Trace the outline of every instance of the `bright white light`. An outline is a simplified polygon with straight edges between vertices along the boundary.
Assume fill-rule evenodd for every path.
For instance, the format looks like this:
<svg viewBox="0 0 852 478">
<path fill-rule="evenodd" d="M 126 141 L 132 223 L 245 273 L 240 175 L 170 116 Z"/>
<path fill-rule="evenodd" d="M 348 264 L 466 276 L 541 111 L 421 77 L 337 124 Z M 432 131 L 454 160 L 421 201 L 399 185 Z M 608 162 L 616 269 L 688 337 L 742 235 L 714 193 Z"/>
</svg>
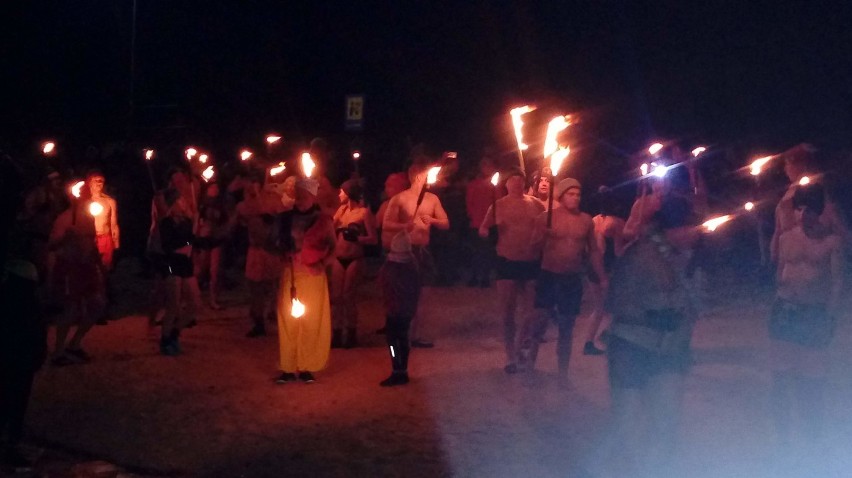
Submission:
<svg viewBox="0 0 852 478">
<path fill-rule="evenodd" d="M 437 166 L 430 168 L 428 172 L 427 173 L 427 184 L 431 185 L 436 183 L 437 181 L 438 175 L 441 171 L 441 167 L 440 166 Z"/>
<path fill-rule="evenodd" d="M 70 189 L 72 194 L 74 197 L 79 199 L 81 197 L 81 193 L 82 189 L 85 185 L 85 181 L 78 181 L 78 182 L 73 185 L 72 185 Z"/>
<path fill-rule="evenodd" d="M 750 167 L 750 171 L 751 175 L 756 176 L 761 175 L 762 169 L 768 162 L 772 160 L 772 156 L 768 156 L 766 157 L 758 158 L 751 163 Z"/>
<path fill-rule="evenodd" d="M 240 157 L 242 161 L 246 161 L 250 159 L 253 155 L 254 154 L 250 151 L 248 150 L 244 150 L 240 152 Z"/>
<path fill-rule="evenodd" d="M 706 148 L 702 146 L 700 147 L 696 147 L 696 148 L 692 150 L 692 154 L 694 157 L 698 157 L 701 154 L 706 151 Z"/>
<path fill-rule="evenodd" d="M 718 217 L 708 220 L 701 225 L 709 232 L 715 231 L 718 227 L 732 219 L 730 215 L 726 215 Z"/>
<path fill-rule="evenodd" d="M 52 153 L 55 149 L 55 143 L 50 141 L 43 143 L 42 148 L 43 153 L 47 155 L 48 154 Z"/>
<path fill-rule="evenodd" d="M 267 143 L 272 144 L 273 144 L 281 140 L 281 137 L 276 135 L 268 135 L 266 138 Z"/>
<path fill-rule="evenodd" d="M 152 149 L 146 149 L 145 151 L 144 149 L 145 158 L 146 160 L 150 160 L 153 158 L 154 154 L 154 150 Z"/>
<path fill-rule="evenodd" d="M 354 151 L 352 154 L 352 156 L 353 160 L 357 160 L 360 159 L 361 155 L 362 154 L 358 151 Z"/>
<path fill-rule="evenodd" d="M 664 165 L 655 163 L 652 163 L 653 169 L 651 173 L 653 175 L 659 178 L 663 178 L 667 175 L 668 167 Z"/>
<path fill-rule="evenodd" d="M 205 181 L 205 182 L 209 182 L 213 177 L 215 173 L 213 166 L 209 166 L 201 173 L 202 177 Z"/>
<path fill-rule="evenodd" d="M 747 211 L 751 211 L 753 210 L 755 206 L 753 202 L 746 202 L 744 206 L 744 209 Z"/>
<path fill-rule="evenodd" d="M 284 162 L 280 162 L 277 166 L 270 169 L 270 176 L 275 176 L 285 171 L 286 167 Z"/>
<path fill-rule="evenodd" d="M 297 298 L 292 298 L 291 315 L 292 317 L 297 319 L 302 317 L 306 313 L 306 308 L 304 304 Z"/>
<path fill-rule="evenodd" d="M 649 154 L 654 155 L 658 154 L 663 148 L 663 145 L 660 143 L 653 143 L 648 149 Z"/>
<path fill-rule="evenodd" d="M 206 154 L 201 154 L 199 157 L 199 162 L 202 164 L 206 164 L 209 158 L 210 157 Z"/>
<path fill-rule="evenodd" d="M 640 167 L 640 172 L 642 176 L 647 176 L 649 171 L 649 166 L 647 163 L 643 163 Z"/>
<path fill-rule="evenodd" d="M 395 358 L 395 351 L 393 346 L 391 345 L 390 347 L 389 345 L 390 351 L 392 358 Z"/>
<path fill-rule="evenodd" d="M 551 155 L 550 167 L 552 176 L 557 176 L 565 160 L 571 152 L 569 147 L 560 148 Z"/>
<path fill-rule="evenodd" d="M 187 159 L 190 160 L 198 153 L 196 149 L 194 147 L 190 147 L 185 150 L 185 154 Z"/>
<path fill-rule="evenodd" d="M 92 202 L 89 206 L 89 213 L 94 217 L 96 217 L 103 213 L 104 209 L 102 205 L 100 203 L 96 202 Z"/>
<path fill-rule="evenodd" d="M 316 166 L 316 164 L 313 160 L 309 152 L 304 152 L 301 157 L 301 164 L 303 172 L 306 178 L 310 178 L 311 177 Z"/>
<path fill-rule="evenodd" d="M 490 181 L 492 185 L 496 187 L 498 185 L 500 176 L 499 172 L 495 172 L 492 176 Z"/>
<path fill-rule="evenodd" d="M 810 178 L 808 176 L 804 176 L 799 180 L 798 184 L 801 186 L 805 186 L 810 184 L 811 182 Z"/>
</svg>

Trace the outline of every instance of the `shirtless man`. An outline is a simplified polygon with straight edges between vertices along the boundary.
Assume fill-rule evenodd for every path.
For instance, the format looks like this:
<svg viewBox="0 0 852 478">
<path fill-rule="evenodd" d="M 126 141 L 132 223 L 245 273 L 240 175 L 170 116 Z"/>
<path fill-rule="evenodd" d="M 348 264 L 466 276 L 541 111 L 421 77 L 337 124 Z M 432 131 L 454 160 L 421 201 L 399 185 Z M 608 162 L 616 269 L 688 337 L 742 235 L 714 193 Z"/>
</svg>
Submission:
<svg viewBox="0 0 852 478">
<path fill-rule="evenodd" d="M 409 169 L 410 187 L 392 198 L 389 203 L 382 223 L 384 231 L 388 231 L 392 236 L 404 230 L 409 231 L 412 247 L 424 285 L 430 285 L 430 280 L 434 281 L 435 269 L 431 253 L 429 251 L 430 233 L 432 226 L 444 230 L 449 229 L 450 225 L 448 217 L 438 197 L 432 193 L 426 192 L 421 205 L 417 208 L 417 200 L 421 189 L 425 186 L 428 167 L 420 164 L 414 164 Z M 428 348 L 434 345 L 430 342 L 425 340 L 419 335 L 422 319 L 422 313 L 418 313 L 417 318 L 412 322 L 411 333 L 411 345 L 415 347 Z M 424 287 L 421 297 L 420 304 L 428 302 L 429 287 Z"/>
<path fill-rule="evenodd" d="M 839 232 L 823 222 L 826 203 L 822 185 L 796 186 L 792 199 L 796 222 L 794 227 L 781 234 L 778 240 L 778 289 L 769 324 L 773 373 L 772 407 L 781 457 L 814 459 L 815 456 L 804 457 L 794 455 L 802 450 L 820 452 L 829 345 L 833 337 L 835 320 L 839 312 L 844 276 L 843 240 Z M 808 442 L 795 444 L 789 441 L 795 435 Z M 801 430 L 794 430 L 793 423 L 800 423 Z"/>
<path fill-rule="evenodd" d="M 576 317 L 579 313 L 583 289 L 582 282 L 586 259 L 590 259 L 592 267 L 600 281 L 600 285 L 604 290 L 609 286 L 595 234 L 592 217 L 580 211 L 581 184 L 573 178 L 565 178 L 556 185 L 554 193 L 560 207 L 554 207 L 552 215 L 552 227 L 547 227 L 547 212 L 541 213 L 536 219 L 532 243 L 542 245 L 542 264 L 536 286 L 535 303 L 536 313 L 525 326 L 521 365 L 531 371 L 534 367 L 539 343 L 546 329 L 548 316 L 557 322 L 559 333 L 557 348 L 557 361 L 560 377 L 566 377 L 570 358 L 573 327 Z"/>
<path fill-rule="evenodd" d="M 104 193 L 105 177 L 98 171 L 91 171 L 85 180 L 91 195 L 91 202 L 100 204 L 102 212 L 95 216 L 96 244 L 102 263 L 107 271 L 112 269 L 114 251 L 119 248 L 120 244 L 119 240 L 120 236 L 117 218 L 117 205 L 114 199 Z"/>
<path fill-rule="evenodd" d="M 516 328 L 515 317 L 519 296 L 523 305 L 523 310 L 529 312 L 530 295 L 528 291 L 528 284 L 535 279 L 539 268 L 540 251 L 533 245 L 532 238 L 536 219 L 546 208 L 538 199 L 524 194 L 526 179 L 524 173 L 518 167 L 508 171 L 506 183 L 508 195 L 496 201 L 496 224 L 498 232 L 496 272 L 497 276 L 496 286 L 500 297 L 500 309 L 503 315 L 504 343 L 507 363 L 504 368 L 505 372 L 511 374 L 517 372 Z M 488 210 L 478 232 L 481 238 L 489 237 L 489 229 L 495 225 L 495 214 L 492 206 Z"/>
<path fill-rule="evenodd" d="M 811 154 L 804 145 L 800 145 L 786 153 L 785 158 L 784 171 L 791 183 L 775 210 L 775 230 L 770 245 L 770 254 L 772 262 L 778 262 L 779 240 L 782 234 L 796 227 L 797 223 L 792 199 L 800 180 L 807 175 L 813 181 L 815 177 L 809 176 L 810 158 Z M 848 235 L 847 228 L 836 205 L 830 201 L 824 201 L 824 212 L 819 217 L 820 223 L 829 228 L 830 232 L 837 233 L 844 241 Z"/>
</svg>

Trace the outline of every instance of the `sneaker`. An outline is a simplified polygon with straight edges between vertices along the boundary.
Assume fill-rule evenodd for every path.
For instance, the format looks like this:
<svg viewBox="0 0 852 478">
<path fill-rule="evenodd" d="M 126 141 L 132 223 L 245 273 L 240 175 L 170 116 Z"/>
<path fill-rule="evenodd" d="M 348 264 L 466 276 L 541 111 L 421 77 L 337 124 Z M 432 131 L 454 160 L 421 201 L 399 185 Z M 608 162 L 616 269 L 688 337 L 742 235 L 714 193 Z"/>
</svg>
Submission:
<svg viewBox="0 0 852 478">
<path fill-rule="evenodd" d="M 306 383 L 313 383 L 316 381 L 315 378 L 311 372 L 300 372 L 298 376 L 299 380 L 300 380 Z"/>
<path fill-rule="evenodd" d="M 266 328 L 254 326 L 246 335 L 247 338 L 251 338 L 262 337 L 266 335 L 265 329 Z"/>
<path fill-rule="evenodd" d="M 409 383 L 409 378 L 407 372 L 393 372 L 388 378 L 380 382 L 380 386 L 385 387 L 397 386 L 402 385 Z"/>
<path fill-rule="evenodd" d="M 276 384 L 285 384 L 287 383 L 296 381 L 297 377 L 294 373 L 282 372 L 281 374 L 275 381 Z"/>
<path fill-rule="evenodd" d="M 433 348 L 435 343 L 427 341 L 423 340 L 412 340 L 410 344 L 412 348 Z"/>
<path fill-rule="evenodd" d="M 51 365 L 55 367 L 63 367 L 79 363 L 73 359 L 66 354 L 62 354 L 53 358 L 51 361 Z"/>
<path fill-rule="evenodd" d="M 72 349 L 70 348 L 65 351 L 73 359 L 77 359 L 83 363 L 87 363 L 91 361 L 91 356 L 87 353 L 81 348 Z"/>
<path fill-rule="evenodd" d="M 597 348 L 592 341 L 587 341 L 584 346 L 583 353 L 585 355 L 593 356 L 604 355 L 605 351 Z"/>
<path fill-rule="evenodd" d="M 514 363 L 509 363 L 511 364 L 507 364 L 504 368 L 505 373 L 510 374 L 514 374 L 518 372 L 519 370 L 518 365 Z"/>
</svg>

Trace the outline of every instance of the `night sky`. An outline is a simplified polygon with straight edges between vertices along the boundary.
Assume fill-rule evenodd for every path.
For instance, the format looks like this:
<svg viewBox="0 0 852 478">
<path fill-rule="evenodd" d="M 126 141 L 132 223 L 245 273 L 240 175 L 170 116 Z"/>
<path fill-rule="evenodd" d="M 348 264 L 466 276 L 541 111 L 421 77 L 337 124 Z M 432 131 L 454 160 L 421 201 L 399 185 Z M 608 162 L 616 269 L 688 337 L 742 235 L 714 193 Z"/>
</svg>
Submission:
<svg viewBox="0 0 852 478">
<path fill-rule="evenodd" d="M 558 111 L 576 113 L 583 123 L 572 143 L 578 150 L 603 156 L 634 152 L 656 138 L 774 150 L 805 140 L 831 147 L 848 147 L 852 132 L 852 12 L 847 2 L 585 1 L 537 2 L 436 1 L 340 2 L 138 0 L 134 127 L 130 133 L 137 141 L 166 136 L 226 149 L 257 143 L 265 132 L 275 130 L 298 142 L 322 135 L 343 149 L 354 137 L 343 134 L 343 103 L 346 93 L 364 93 L 367 99 L 365 145 L 401 161 L 409 145 L 424 142 L 437 151 L 455 149 L 474 157 L 487 144 L 510 155 L 513 142 L 505 112 L 524 101 L 540 105 L 541 118 Z M 25 151 L 46 135 L 79 147 L 124 138 L 128 133 L 131 0 L 4 1 L 2 122 L 0 137 L 11 151 Z"/>
</svg>

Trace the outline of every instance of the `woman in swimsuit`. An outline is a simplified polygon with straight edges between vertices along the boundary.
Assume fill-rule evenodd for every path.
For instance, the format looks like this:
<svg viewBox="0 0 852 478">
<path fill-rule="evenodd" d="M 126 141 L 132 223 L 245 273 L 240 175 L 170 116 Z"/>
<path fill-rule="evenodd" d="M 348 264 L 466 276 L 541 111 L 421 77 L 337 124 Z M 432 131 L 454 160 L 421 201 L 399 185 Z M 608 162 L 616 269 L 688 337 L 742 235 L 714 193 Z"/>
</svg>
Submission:
<svg viewBox="0 0 852 478">
<path fill-rule="evenodd" d="M 332 348 L 349 347 L 357 347 L 357 306 L 355 300 L 355 292 L 363 276 L 365 257 L 364 245 L 375 245 L 378 238 L 373 214 L 363 201 L 362 186 L 355 180 L 349 180 L 342 185 L 339 194 L 341 205 L 333 217 L 337 238 L 335 253 L 336 260 L 332 262 L 331 286 L 332 318 L 333 331 Z M 346 342 L 343 338 L 344 327 L 346 331 Z"/>
</svg>

